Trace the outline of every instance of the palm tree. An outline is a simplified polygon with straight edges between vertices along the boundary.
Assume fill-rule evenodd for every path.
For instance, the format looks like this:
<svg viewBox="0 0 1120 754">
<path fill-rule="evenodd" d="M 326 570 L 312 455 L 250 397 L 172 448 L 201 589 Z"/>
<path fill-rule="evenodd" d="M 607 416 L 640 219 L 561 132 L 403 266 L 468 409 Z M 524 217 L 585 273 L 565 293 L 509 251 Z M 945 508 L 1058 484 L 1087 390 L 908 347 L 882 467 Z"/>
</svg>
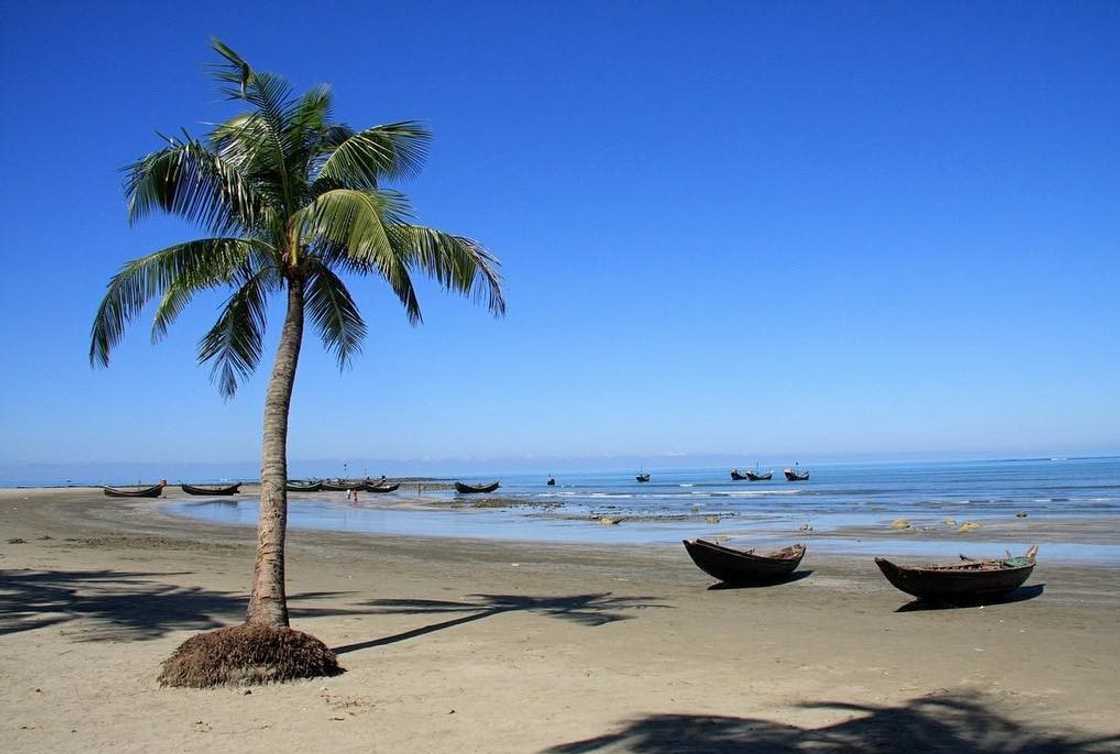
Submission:
<svg viewBox="0 0 1120 754">
<path fill-rule="evenodd" d="M 287 309 L 265 400 L 262 439 L 260 511 L 255 569 L 246 623 L 253 626 L 288 627 L 284 572 L 288 415 L 306 315 L 342 368 L 359 350 L 367 329 L 342 276 L 378 276 L 387 282 L 413 324 L 421 323 L 421 311 L 411 276 L 417 272 L 433 278 L 447 290 L 487 300 L 491 313 L 501 317 L 505 307 L 497 260 L 471 239 L 411 223 L 407 197 L 382 185 L 415 174 L 420 168 L 431 136 L 418 122 L 398 122 L 357 130 L 332 120 L 330 88 L 318 85 L 299 97 L 283 78 L 254 69 L 232 49 L 215 39 L 211 45 L 223 60 L 212 68 L 224 94 L 246 110 L 212 129 L 205 141 L 187 135 L 161 137 L 166 145 L 127 167 L 125 185 L 130 223 L 160 211 L 187 219 L 205 228 L 210 237 L 180 243 L 129 262 L 111 279 L 92 325 L 90 364 L 106 366 L 126 327 L 148 302 L 158 298 L 151 338 L 157 342 L 196 293 L 225 286 L 232 290 L 217 320 L 198 345 L 198 360 L 212 365 L 211 379 L 227 399 L 260 362 L 268 295 L 286 293 Z"/>
</svg>

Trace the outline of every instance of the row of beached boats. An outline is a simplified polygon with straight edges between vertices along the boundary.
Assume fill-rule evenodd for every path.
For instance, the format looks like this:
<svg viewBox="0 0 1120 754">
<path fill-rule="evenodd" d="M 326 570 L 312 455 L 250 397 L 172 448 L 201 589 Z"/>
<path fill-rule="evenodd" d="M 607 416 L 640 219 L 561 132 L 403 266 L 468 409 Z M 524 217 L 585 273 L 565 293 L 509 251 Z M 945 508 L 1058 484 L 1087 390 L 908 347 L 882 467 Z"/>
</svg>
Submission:
<svg viewBox="0 0 1120 754">
<path fill-rule="evenodd" d="M 378 480 L 367 479 L 361 480 L 334 480 L 288 481 L 286 487 L 287 491 L 306 493 L 330 491 L 347 492 L 361 491 L 378 494 L 395 492 L 400 486 L 400 482 L 391 482 L 383 477 Z M 167 482 L 161 482 L 155 485 L 133 489 L 110 487 L 103 487 L 104 494 L 109 497 L 128 498 L 159 498 L 167 486 Z M 180 488 L 188 494 L 202 496 L 230 496 L 240 493 L 241 482 L 226 486 L 217 486 L 180 484 Z M 463 494 L 492 493 L 500 487 L 500 480 L 492 483 L 475 485 L 455 482 L 456 491 Z"/>
<path fill-rule="evenodd" d="M 884 558 L 875 558 L 875 562 L 886 579 L 899 590 L 923 601 L 968 604 L 1002 598 L 1022 586 L 1035 568 L 1038 545 L 1029 548 L 1023 556 L 1013 557 L 1008 553 L 1005 559 L 978 560 L 961 555 L 960 562 L 919 567 L 902 566 Z M 797 544 L 767 553 L 760 553 L 753 549 L 741 550 L 700 539 L 682 541 L 689 555 L 699 568 L 721 582 L 734 586 L 749 586 L 775 584 L 792 579 L 807 550 L 805 545 Z"/>
</svg>

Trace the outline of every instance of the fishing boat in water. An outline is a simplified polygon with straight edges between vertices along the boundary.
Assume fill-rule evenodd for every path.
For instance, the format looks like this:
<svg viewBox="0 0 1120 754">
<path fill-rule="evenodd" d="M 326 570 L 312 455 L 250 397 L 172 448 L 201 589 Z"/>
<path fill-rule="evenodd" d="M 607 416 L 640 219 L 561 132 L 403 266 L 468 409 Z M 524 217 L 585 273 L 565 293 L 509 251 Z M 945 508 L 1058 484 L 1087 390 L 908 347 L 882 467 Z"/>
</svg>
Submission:
<svg viewBox="0 0 1120 754">
<path fill-rule="evenodd" d="M 137 489 L 122 489 L 105 486 L 103 489 L 104 494 L 109 497 L 122 498 L 156 498 L 160 497 L 166 484 L 162 482 L 161 483 L 148 487 Z"/>
<path fill-rule="evenodd" d="M 748 470 L 745 475 L 749 481 L 764 481 L 771 480 L 773 475 L 772 469 L 765 472 L 763 472 L 756 470 Z"/>
<path fill-rule="evenodd" d="M 797 569 L 807 549 L 804 545 L 797 544 L 768 553 L 757 553 L 754 549 L 738 550 L 700 539 L 683 540 L 684 547 L 695 564 L 702 570 L 720 581 L 730 584 L 753 584 L 779 581 Z"/>
<path fill-rule="evenodd" d="M 810 477 L 810 471 L 798 468 L 795 464 L 795 467 L 783 469 L 783 473 L 787 481 L 807 481 Z"/>
<path fill-rule="evenodd" d="M 641 472 L 635 476 L 637 482 L 642 483 L 647 483 L 650 481 L 651 477 L 650 473 L 646 472 Z"/>
<path fill-rule="evenodd" d="M 317 481 L 308 482 L 298 481 L 289 481 L 286 485 L 287 492 L 319 492 L 324 490 L 322 483 Z"/>
<path fill-rule="evenodd" d="M 898 589 L 921 600 L 932 601 L 973 601 L 1003 596 L 1019 588 L 1029 577 L 1035 566 L 1038 549 L 1036 545 L 1029 548 L 1023 556 L 992 560 L 975 560 L 962 555 L 959 563 L 918 567 L 900 566 L 884 558 L 876 558 L 875 562 L 889 582 Z"/>
<path fill-rule="evenodd" d="M 730 472 L 731 479 L 734 481 L 743 481 L 748 479 L 747 473 L 741 472 L 737 469 L 732 468 Z"/>
<path fill-rule="evenodd" d="M 486 484 L 470 485 L 455 481 L 455 488 L 458 493 L 465 494 L 471 494 L 488 493 L 493 492 L 500 487 L 500 481 L 496 481 L 490 484 Z"/>
<path fill-rule="evenodd" d="M 188 494 L 199 496 L 231 496 L 239 493 L 241 483 L 237 483 L 232 485 L 215 487 L 209 486 L 198 486 L 187 484 L 180 484 L 181 489 Z"/>
<path fill-rule="evenodd" d="M 556 481 L 554 477 L 550 477 L 546 482 L 546 486 L 556 486 Z"/>
</svg>

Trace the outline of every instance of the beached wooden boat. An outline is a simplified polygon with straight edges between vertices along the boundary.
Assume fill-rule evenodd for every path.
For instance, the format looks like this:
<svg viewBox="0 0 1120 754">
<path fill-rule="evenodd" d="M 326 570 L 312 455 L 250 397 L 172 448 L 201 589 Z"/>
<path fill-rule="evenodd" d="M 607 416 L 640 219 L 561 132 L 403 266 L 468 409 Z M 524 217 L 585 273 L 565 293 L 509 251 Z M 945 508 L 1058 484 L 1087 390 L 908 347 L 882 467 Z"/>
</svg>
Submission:
<svg viewBox="0 0 1120 754">
<path fill-rule="evenodd" d="M 764 473 L 748 470 L 745 475 L 749 481 L 762 481 L 771 480 L 773 475 L 772 471 L 768 471 Z"/>
<path fill-rule="evenodd" d="M 807 481 L 810 477 L 810 472 L 806 470 L 802 470 L 791 468 L 786 468 L 783 472 L 787 481 Z"/>
<path fill-rule="evenodd" d="M 130 490 L 108 487 L 103 487 L 103 491 L 106 496 L 120 498 L 156 498 L 160 497 L 165 485 L 161 483 L 149 487 L 138 489 Z"/>
<path fill-rule="evenodd" d="M 961 562 L 945 565 L 932 565 L 921 567 L 907 567 L 898 565 L 884 558 L 876 558 L 875 562 L 889 582 L 898 589 L 919 599 L 930 601 L 970 601 L 1002 596 L 1019 588 L 1027 579 L 1033 570 L 1038 549 L 1037 545 L 1031 547 L 1024 556 L 999 560 L 973 560 L 961 556 Z"/>
<path fill-rule="evenodd" d="M 229 496 L 238 494 L 241 483 L 237 483 L 229 486 L 212 487 L 200 486 L 185 484 L 180 485 L 181 489 L 188 494 L 202 496 Z"/>
<path fill-rule="evenodd" d="M 395 491 L 400 487 L 400 483 L 374 482 L 366 482 L 362 489 L 367 492 L 374 493 L 390 493 Z"/>
<path fill-rule="evenodd" d="M 500 486 L 500 481 L 496 481 L 491 484 L 486 484 L 470 485 L 455 481 L 455 488 L 458 493 L 467 494 L 489 493 L 497 490 Z"/>
<path fill-rule="evenodd" d="M 640 473 L 635 476 L 637 482 L 642 483 L 648 483 L 652 476 L 648 473 Z"/>
<path fill-rule="evenodd" d="M 323 486 L 321 482 L 307 482 L 289 481 L 286 485 L 287 492 L 316 492 L 323 491 Z"/>
<path fill-rule="evenodd" d="M 737 550 L 700 539 L 683 541 L 684 546 L 695 564 L 702 570 L 720 581 L 731 584 L 763 583 L 781 580 L 797 569 L 807 549 L 804 545 L 796 544 L 770 553 L 758 553 L 754 550 Z"/>
<path fill-rule="evenodd" d="M 363 481 L 351 480 L 336 480 L 332 481 L 325 481 L 319 482 L 323 491 L 340 491 L 345 492 L 357 489 L 362 489 L 365 483 Z"/>
</svg>

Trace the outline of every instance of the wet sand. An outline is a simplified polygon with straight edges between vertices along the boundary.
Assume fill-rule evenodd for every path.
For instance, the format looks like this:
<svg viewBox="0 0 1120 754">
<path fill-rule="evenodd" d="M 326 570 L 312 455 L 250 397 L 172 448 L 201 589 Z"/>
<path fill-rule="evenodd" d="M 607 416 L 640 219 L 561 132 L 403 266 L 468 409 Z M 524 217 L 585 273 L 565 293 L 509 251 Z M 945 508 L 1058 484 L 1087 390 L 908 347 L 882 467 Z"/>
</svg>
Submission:
<svg viewBox="0 0 1120 754">
<path fill-rule="evenodd" d="M 336 649 L 347 672 L 339 677 L 276 686 L 202 691 L 160 689 L 154 682 L 160 660 L 196 631 L 240 621 L 253 560 L 252 529 L 211 525 L 162 515 L 159 500 L 107 500 L 98 490 L 0 490 L 0 722 L 10 751 L 204 751 L 461 752 L 896 751 L 1067 752 L 1116 751 L 1119 743 L 1114 703 L 1120 692 L 1120 568 L 1046 563 L 1045 554 L 1019 601 L 968 609 L 918 610 L 883 580 L 869 559 L 808 554 L 803 578 L 765 589 L 715 589 L 677 547 L 557 545 L 290 531 L 288 576 L 294 627 L 309 631 Z M 1027 521 L 1035 540 L 1114 542 L 1116 533 L 1098 522 Z M 860 536 L 909 536 L 905 533 L 868 532 Z"/>
</svg>

